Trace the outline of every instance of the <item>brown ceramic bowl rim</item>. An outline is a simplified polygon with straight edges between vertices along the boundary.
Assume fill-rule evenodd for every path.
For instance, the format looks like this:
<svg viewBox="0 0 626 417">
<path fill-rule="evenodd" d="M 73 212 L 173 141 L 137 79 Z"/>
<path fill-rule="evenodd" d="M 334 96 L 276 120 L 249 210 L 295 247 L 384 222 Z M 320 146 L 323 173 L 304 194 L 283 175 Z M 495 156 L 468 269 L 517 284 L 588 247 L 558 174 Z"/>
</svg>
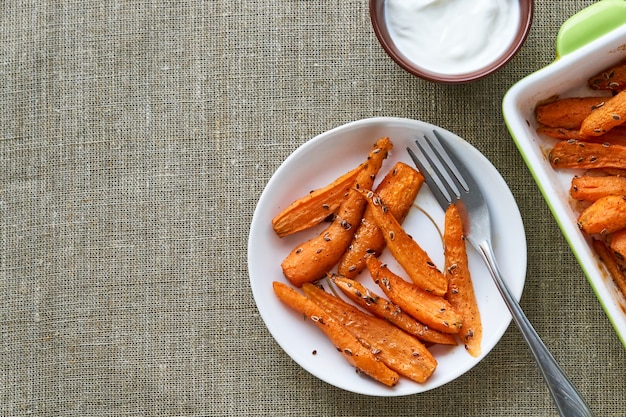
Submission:
<svg viewBox="0 0 626 417">
<path fill-rule="evenodd" d="M 433 82 L 454 84 L 471 82 L 485 77 L 497 71 L 513 58 L 526 40 L 532 24 L 534 7 L 533 0 L 519 0 L 520 14 L 520 19 L 515 37 L 507 49 L 501 54 L 499 58 L 487 66 L 471 72 L 460 74 L 443 74 L 431 71 L 421 67 L 406 57 L 399 49 L 392 40 L 385 22 L 384 4 L 386 0 L 369 0 L 369 6 L 370 18 L 375 34 L 386 53 L 401 67 L 406 71 L 416 76 Z"/>
</svg>

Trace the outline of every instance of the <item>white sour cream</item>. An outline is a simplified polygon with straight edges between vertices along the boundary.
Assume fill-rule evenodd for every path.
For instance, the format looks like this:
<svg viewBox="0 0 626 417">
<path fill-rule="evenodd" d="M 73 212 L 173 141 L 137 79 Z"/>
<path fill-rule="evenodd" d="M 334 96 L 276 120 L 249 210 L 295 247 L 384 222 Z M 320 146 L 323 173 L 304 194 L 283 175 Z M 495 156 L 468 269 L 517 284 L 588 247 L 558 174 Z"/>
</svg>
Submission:
<svg viewBox="0 0 626 417">
<path fill-rule="evenodd" d="M 458 75 L 478 70 L 494 62 L 508 47 L 516 35 L 520 17 L 520 9 L 517 0 L 385 0 L 385 15 L 390 34 L 396 45 L 405 56 L 424 69 L 448 75 Z"/>
</svg>

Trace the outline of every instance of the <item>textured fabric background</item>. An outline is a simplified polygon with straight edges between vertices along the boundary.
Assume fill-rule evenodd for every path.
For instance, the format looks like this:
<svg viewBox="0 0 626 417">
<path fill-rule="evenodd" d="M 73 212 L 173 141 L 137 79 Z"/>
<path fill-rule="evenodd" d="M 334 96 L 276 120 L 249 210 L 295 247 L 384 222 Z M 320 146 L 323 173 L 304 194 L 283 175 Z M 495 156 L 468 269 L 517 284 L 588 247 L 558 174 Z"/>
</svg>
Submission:
<svg viewBox="0 0 626 417">
<path fill-rule="evenodd" d="M 519 204 L 528 235 L 528 278 L 521 304 L 548 346 L 600 417 L 626 415 L 626 354 L 555 223 L 505 128 L 500 109 L 502 96 L 513 83 L 554 60 L 555 35 L 565 19 L 594 1 L 536 1 L 533 28 L 520 54 L 497 74 L 476 83 L 458 86 L 435 85 L 406 74 L 383 53 L 370 26 L 367 0 L 155 1 L 4 0 L 0 4 L 0 415 L 6 416 L 456 416 L 557 416 L 555 409 L 539 373 L 517 330 L 511 326 L 498 346 L 477 367 L 453 383 L 421 395 L 396 398 L 372 398 L 344 392 L 314 378 L 290 359 L 272 339 L 257 311 L 249 286 L 246 260 L 249 225 L 258 198 L 270 176 L 294 149 L 319 133 L 352 120 L 374 116 L 405 116 L 437 124 L 466 138 L 493 162 L 508 182 Z"/>
</svg>

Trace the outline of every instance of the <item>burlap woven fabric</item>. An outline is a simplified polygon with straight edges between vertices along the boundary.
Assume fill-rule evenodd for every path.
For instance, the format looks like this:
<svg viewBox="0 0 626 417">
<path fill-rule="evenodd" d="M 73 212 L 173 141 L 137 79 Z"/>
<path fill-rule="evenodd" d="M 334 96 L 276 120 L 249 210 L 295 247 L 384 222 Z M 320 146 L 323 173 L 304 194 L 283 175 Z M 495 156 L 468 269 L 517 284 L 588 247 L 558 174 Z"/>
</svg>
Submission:
<svg viewBox="0 0 626 417">
<path fill-rule="evenodd" d="M 528 236 L 528 276 L 521 304 L 553 353 L 600 417 L 626 415 L 625 353 L 506 130 L 501 113 L 501 97 L 514 82 L 554 61 L 555 36 L 563 21 L 594 1 L 536 1 L 533 28 L 521 52 L 499 73 L 475 83 L 453 86 L 431 84 L 407 74 L 385 55 L 372 32 L 366 0 L 206 1 L 2 1 L 0 5 L 0 416 L 12 416 L 557 416 L 556 410 L 520 334 L 511 326 L 498 346 L 477 367 L 449 385 L 424 394 L 397 398 L 366 397 L 336 389 L 305 372 L 274 342 L 258 313 L 250 290 L 246 260 L 249 226 L 257 199 L 271 175 L 290 153 L 315 135 L 349 121 L 372 116 L 410 117 L 437 124 L 462 136 L 485 154 L 501 172 L 518 201 Z"/>
</svg>

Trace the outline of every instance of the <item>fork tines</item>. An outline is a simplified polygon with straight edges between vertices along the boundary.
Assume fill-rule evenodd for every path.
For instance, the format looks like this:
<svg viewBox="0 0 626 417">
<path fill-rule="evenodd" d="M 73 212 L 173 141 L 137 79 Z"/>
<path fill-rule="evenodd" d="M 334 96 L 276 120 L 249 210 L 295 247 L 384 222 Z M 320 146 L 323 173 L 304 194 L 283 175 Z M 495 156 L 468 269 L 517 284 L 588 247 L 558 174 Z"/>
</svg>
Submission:
<svg viewBox="0 0 626 417">
<path fill-rule="evenodd" d="M 462 198 L 462 194 L 467 192 L 469 188 L 463 176 L 457 167 L 462 165 L 437 131 L 435 129 L 433 132 L 437 140 L 431 139 L 428 135 L 424 135 L 424 140 L 416 140 L 415 142 L 420 151 L 419 157 L 412 149 L 407 148 L 408 153 L 424 176 L 426 182 L 437 200 L 444 210 L 451 204 Z"/>
</svg>

